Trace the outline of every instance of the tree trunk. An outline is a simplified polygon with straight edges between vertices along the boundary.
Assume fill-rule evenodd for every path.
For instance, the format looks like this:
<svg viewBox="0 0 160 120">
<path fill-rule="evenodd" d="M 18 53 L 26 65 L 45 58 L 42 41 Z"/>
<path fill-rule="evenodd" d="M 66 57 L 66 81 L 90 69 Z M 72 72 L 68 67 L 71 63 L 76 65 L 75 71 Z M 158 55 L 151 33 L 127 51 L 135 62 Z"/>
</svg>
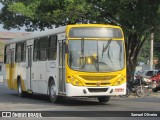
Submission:
<svg viewBox="0 0 160 120">
<path fill-rule="evenodd" d="M 127 81 L 129 80 L 133 80 L 134 76 L 135 69 L 137 65 L 137 59 L 143 44 L 146 38 L 144 38 L 144 36 L 142 40 L 141 37 L 138 36 L 135 32 L 131 32 L 128 36 L 125 41 L 126 41 L 126 56 L 127 72 Z"/>
</svg>

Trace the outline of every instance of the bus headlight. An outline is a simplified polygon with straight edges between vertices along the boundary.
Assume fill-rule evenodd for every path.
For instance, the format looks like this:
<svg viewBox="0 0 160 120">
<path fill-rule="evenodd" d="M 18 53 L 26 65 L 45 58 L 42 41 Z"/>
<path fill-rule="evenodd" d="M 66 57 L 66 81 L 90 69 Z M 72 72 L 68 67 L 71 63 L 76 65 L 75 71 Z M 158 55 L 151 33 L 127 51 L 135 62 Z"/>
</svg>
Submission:
<svg viewBox="0 0 160 120">
<path fill-rule="evenodd" d="M 75 86 L 83 86 L 81 82 L 74 77 L 72 76 L 70 80 L 71 84 Z"/>
<path fill-rule="evenodd" d="M 118 86 L 122 84 L 123 84 L 125 79 L 123 78 L 119 78 L 114 84 L 114 86 Z"/>
</svg>

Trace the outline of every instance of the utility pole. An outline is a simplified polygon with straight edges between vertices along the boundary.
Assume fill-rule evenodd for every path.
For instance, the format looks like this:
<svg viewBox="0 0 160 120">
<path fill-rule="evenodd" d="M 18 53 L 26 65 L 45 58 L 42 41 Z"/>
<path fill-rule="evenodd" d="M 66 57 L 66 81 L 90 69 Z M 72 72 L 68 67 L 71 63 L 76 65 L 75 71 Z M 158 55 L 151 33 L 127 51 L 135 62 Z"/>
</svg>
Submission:
<svg viewBox="0 0 160 120">
<path fill-rule="evenodd" d="M 150 70 L 153 70 L 153 50 L 154 38 L 154 33 L 152 31 L 151 35 L 151 39 L 150 50 Z"/>
</svg>

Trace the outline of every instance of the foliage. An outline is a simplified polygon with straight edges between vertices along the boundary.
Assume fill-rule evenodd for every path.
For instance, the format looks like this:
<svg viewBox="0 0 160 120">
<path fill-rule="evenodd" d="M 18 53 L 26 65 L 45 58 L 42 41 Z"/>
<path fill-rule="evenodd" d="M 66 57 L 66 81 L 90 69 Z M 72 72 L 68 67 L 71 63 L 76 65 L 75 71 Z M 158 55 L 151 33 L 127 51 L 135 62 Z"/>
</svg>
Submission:
<svg viewBox="0 0 160 120">
<path fill-rule="evenodd" d="M 160 36 L 159 31 L 156 31 L 154 35 L 155 36 L 154 41 L 154 59 L 158 61 L 155 63 L 155 67 L 156 69 L 160 69 L 160 51 L 159 53 L 160 45 Z"/>
<path fill-rule="evenodd" d="M 154 37 L 154 43 L 152 44 L 154 44 L 153 48 L 154 46 L 153 50 L 154 48 L 153 63 L 155 65 L 155 69 L 160 69 L 160 54 L 159 50 L 160 46 L 160 37 L 159 30 L 157 30 L 156 32 L 155 30 Z M 140 56 L 139 54 L 138 61 L 140 61 L 146 63 L 150 62 L 148 61 L 150 58 L 150 49 L 151 45 L 150 47 L 151 41 L 151 36 L 148 36 L 148 37 L 143 46 L 142 45 L 142 50 L 140 52 Z"/>
<path fill-rule="evenodd" d="M 150 61 L 148 61 L 150 58 L 150 39 L 148 38 L 144 43 L 144 44 L 141 49 L 138 59 L 139 62 L 144 62 L 146 64 Z"/>
<path fill-rule="evenodd" d="M 40 0 L 19 0 L 19 2 L 3 2 L 4 6 L 0 15 L 1 18 L 2 16 L 1 23 L 5 24 L 4 25 L 4 28 L 6 28 L 10 29 L 10 27 L 15 27 L 19 28 L 23 25 L 27 26 L 27 30 L 35 30 L 39 29 L 44 30 L 44 27 L 52 28 L 54 24 L 55 25 L 58 26 L 72 23 L 76 23 L 82 20 L 85 15 L 87 11 L 90 11 L 90 4 L 87 4 L 85 0 L 46 0 L 48 1 Z M 17 24 L 15 24 L 11 21 L 13 20 L 17 21 Z M 13 19 L 8 19 L 10 17 Z M 18 24 L 19 22 L 23 24 Z"/>
</svg>

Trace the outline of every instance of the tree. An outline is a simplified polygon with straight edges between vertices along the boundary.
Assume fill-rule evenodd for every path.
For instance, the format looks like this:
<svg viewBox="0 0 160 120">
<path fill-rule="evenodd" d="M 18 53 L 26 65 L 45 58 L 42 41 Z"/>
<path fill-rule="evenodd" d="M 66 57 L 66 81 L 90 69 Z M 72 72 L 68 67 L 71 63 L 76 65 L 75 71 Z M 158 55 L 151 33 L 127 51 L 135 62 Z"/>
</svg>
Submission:
<svg viewBox="0 0 160 120">
<path fill-rule="evenodd" d="M 36 30 L 37 28 L 44 29 L 44 27 L 52 28 L 54 25 L 58 26 L 81 22 L 82 23 L 101 23 L 117 25 L 121 26 L 123 28 L 125 35 L 126 46 L 127 64 L 127 70 L 128 74 L 133 73 L 137 64 L 137 59 L 143 45 L 152 32 L 154 32 L 158 30 L 160 24 L 159 17 L 160 9 L 159 4 L 160 6 L 160 0 L 46 0 L 48 1 L 40 0 L 21 0 L 9 2 L 11 0 L 7 0 L 4 2 L 0 1 L 5 5 L 2 10 L 0 14 L 0 19 L 1 23 L 3 23 L 5 28 L 16 27 L 20 27 L 24 25 L 31 30 Z M 12 18 L 9 21 L 8 18 Z"/>
<path fill-rule="evenodd" d="M 143 63 L 147 64 L 149 63 L 150 56 L 149 52 L 150 54 L 150 39 L 148 38 L 145 42 L 141 49 L 139 56 L 137 61 L 141 62 L 145 62 Z"/>
<path fill-rule="evenodd" d="M 147 39 L 149 39 L 151 32 L 157 32 L 160 24 L 158 11 L 159 9 L 160 1 L 156 0 L 119 0 L 119 2 L 115 1 L 110 1 L 106 0 L 102 2 L 102 11 L 100 15 L 105 15 L 100 17 L 105 17 L 106 20 L 108 18 L 107 14 L 109 14 L 112 21 L 116 24 L 122 26 L 123 30 L 124 30 L 126 39 L 125 38 L 126 44 L 127 66 L 127 71 L 128 75 L 131 75 L 128 77 L 133 77 L 133 75 L 135 68 L 137 64 L 137 59 L 142 47 Z M 109 10 L 107 5 L 108 3 L 108 5 L 113 4 L 114 7 L 111 7 Z"/>
<path fill-rule="evenodd" d="M 137 1 L 132 7 L 126 8 L 128 10 L 133 14 L 129 16 L 129 15 L 125 14 L 128 12 L 123 13 L 127 16 L 128 20 L 122 15 L 122 20 L 121 25 L 126 27 L 128 28 L 124 28 L 127 33 L 126 34 L 126 40 L 127 56 L 128 72 L 130 73 L 134 73 L 131 71 L 134 71 L 137 63 L 137 59 L 142 47 L 147 39 L 150 39 L 150 35 L 152 31 L 153 32 L 157 31 L 157 27 L 159 26 L 159 17 L 157 13 L 158 7 L 159 2 L 154 1 L 140 0 L 142 1 Z M 132 4 L 131 2 L 131 6 L 134 2 L 134 0 Z M 130 8 L 130 10 L 128 9 Z M 126 25 L 127 23 L 127 27 Z"/>
<path fill-rule="evenodd" d="M 0 0 L 4 6 L 0 15 L 1 19 L 0 22 L 4 24 L 4 28 L 9 29 L 13 27 L 15 27 L 19 28 L 23 25 L 27 26 L 27 30 L 35 30 L 39 29 L 44 30 L 45 27 L 50 28 L 54 27 L 52 26 L 54 25 L 58 26 L 63 25 L 80 22 L 82 20 L 86 13 L 90 8 L 90 4 L 87 4 L 85 0 L 46 0 L 48 1 L 40 0 L 25 0 L 27 1 L 22 0 L 18 0 L 18 2 L 14 2 L 14 0 L 13 1 L 7 0 L 3 2 L 2 1 L 4 0 Z M 10 18 L 12 19 L 7 19 Z"/>
<path fill-rule="evenodd" d="M 156 31 L 154 34 L 154 59 L 158 62 L 155 62 L 155 67 L 156 69 L 160 69 L 160 51 L 159 53 L 160 47 L 160 36 L 159 31 Z"/>
</svg>

